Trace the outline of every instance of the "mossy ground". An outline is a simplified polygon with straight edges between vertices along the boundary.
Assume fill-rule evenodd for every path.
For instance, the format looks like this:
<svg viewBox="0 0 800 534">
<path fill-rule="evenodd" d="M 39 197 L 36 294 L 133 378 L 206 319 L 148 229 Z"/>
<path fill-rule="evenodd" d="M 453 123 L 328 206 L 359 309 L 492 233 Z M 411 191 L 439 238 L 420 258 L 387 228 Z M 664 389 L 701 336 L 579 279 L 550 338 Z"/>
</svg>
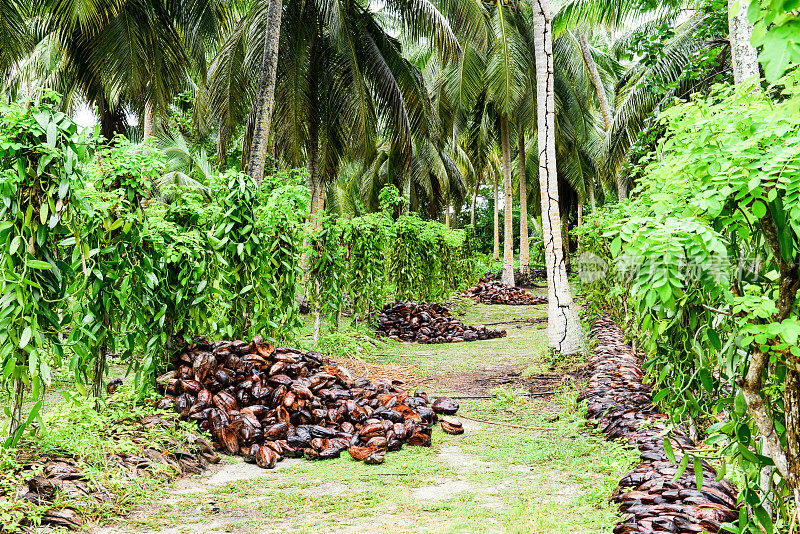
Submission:
<svg viewBox="0 0 800 534">
<path fill-rule="evenodd" d="M 553 397 L 530 398 L 513 389 L 496 390 L 497 398 L 462 400 L 460 414 L 476 419 L 514 424 L 523 428 L 480 423 L 464 418 L 466 433 L 460 436 L 444 435 L 437 427 L 431 448 L 405 447 L 402 451 L 388 454 L 384 465 L 370 466 L 352 461 L 346 454 L 339 459 L 321 462 L 286 460 L 274 471 L 264 471 L 229 457 L 212 473 L 182 480 L 143 503 L 122 522 L 96 527 L 95 532 L 316 532 L 322 530 L 341 532 L 480 532 L 591 533 L 610 532 L 618 514 L 607 499 L 620 477 L 631 464 L 631 454 L 582 427 L 582 411 L 574 404 L 580 381 L 556 382 Z M 492 326 L 508 330 L 506 338 L 471 343 L 426 345 L 374 342 L 362 339 L 352 356 L 371 365 L 406 370 L 420 377 L 428 393 L 457 393 L 462 384 L 451 377 L 478 372 L 515 370 L 521 376 L 542 373 L 569 372 L 574 362 L 554 362 L 546 349 L 545 324 L 517 323 Z M 524 307 L 469 305 L 462 319 L 469 324 L 499 323 L 545 315 L 546 306 Z"/>
</svg>

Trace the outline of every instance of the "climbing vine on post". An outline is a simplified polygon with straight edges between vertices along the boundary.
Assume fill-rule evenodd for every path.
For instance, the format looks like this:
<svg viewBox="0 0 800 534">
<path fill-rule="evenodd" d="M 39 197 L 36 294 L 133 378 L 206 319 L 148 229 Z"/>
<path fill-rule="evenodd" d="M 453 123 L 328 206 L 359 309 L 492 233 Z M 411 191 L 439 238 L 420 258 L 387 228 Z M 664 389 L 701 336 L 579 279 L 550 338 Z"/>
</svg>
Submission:
<svg viewBox="0 0 800 534">
<path fill-rule="evenodd" d="M 92 394 L 97 398 L 102 397 L 104 377 L 107 370 L 107 352 L 122 348 L 129 359 L 135 348 L 131 335 L 118 340 L 115 334 L 130 326 L 130 317 L 126 310 L 128 303 L 137 301 L 136 295 L 147 281 L 137 279 L 133 273 L 140 272 L 143 251 L 141 234 L 144 217 L 143 203 L 152 187 L 153 181 L 160 173 L 162 163 L 158 153 L 147 145 L 138 145 L 120 137 L 115 144 L 99 150 L 89 176 L 95 180 L 80 192 L 84 208 L 78 244 L 75 255 L 85 278 L 81 292 L 75 296 L 84 302 L 86 313 L 82 313 L 71 334 L 74 354 L 72 365 L 79 385 L 88 380 L 87 371 L 92 368 Z"/>
<path fill-rule="evenodd" d="M 24 109 L 19 106 L 0 108 L 0 250 L 2 285 L 0 300 L 0 361 L 4 379 L 12 385 L 12 405 L 9 411 L 10 424 L 5 446 L 13 446 L 39 411 L 42 387 L 51 383 L 51 365 L 59 365 L 63 352 L 58 334 L 71 320 L 66 302 L 74 281 L 70 258 L 62 255 L 58 244 L 74 237 L 74 214 L 76 201 L 73 191 L 80 181 L 79 164 L 89 152 L 86 142 L 71 119 L 55 109 L 55 97 L 47 96 L 42 102 Z M 23 402 L 27 387 L 36 401 L 27 418 L 23 415 Z"/>
<path fill-rule="evenodd" d="M 309 275 L 310 282 L 308 293 L 309 300 L 314 316 L 314 326 L 313 335 L 314 345 L 318 344 L 322 318 L 338 326 L 338 322 L 343 303 L 343 292 L 345 284 L 345 268 L 344 247 L 342 241 L 342 229 L 335 219 L 323 216 L 319 229 L 311 233 L 309 237 L 309 245 L 311 249 Z"/>
</svg>

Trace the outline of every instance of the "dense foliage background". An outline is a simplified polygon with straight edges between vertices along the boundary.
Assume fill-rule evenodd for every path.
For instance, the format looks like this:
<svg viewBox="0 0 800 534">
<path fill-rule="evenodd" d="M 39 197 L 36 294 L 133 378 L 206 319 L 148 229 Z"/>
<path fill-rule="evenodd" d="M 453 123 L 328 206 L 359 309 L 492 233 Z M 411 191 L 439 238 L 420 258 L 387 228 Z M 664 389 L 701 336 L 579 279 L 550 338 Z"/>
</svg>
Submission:
<svg viewBox="0 0 800 534">
<path fill-rule="evenodd" d="M 137 399 L 145 397 L 171 353 L 197 336 L 265 339 L 297 344 L 302 311 L 312 314 L 314 345 L 328 333 L 369 323 L 382 304 L 396 299 L 443 300 L 499 263 L 501 243 L 508 243 L 521 271 L 557 256 L 544 250 L 542 206 L 554 194 L 564 251 L 578 270 L 588 307 L 624 322 L 635 344 L 648 355 L 647 372 L 659 404 L 707 446 L 707 458 L 740 484 L 743 508 L 733 532 L 787 532 L 796 527 L 800 485 L 800 362 L 798 308 L 800 249 L 800 19 L 796 0 L 572 1 L 558 5 L 551 19 L 553 130 L 539 143 L 537 76 L 542 69 L 540 3 L 401 0 L 391 2 L 118 0 L 0 1 L 0 360 L 9 424 L 2 450 L 45 430 L 41 416 L 44 393 L 55 378 L 72 380 L 79 396 L 102 412 L 110 362 L 126 365 Z M 741 50 L 752 51 L 751 79 L 737 79 Z M 542 197 L 538 176 L 552 167 L 555 185 Z M 554 145 L 556 161 L 539 160 Z M 678 472 L 689 468 L 690 455 L 684 455 Z M 744 40 L 731 28 L 744 27 Z"/>
</svg>

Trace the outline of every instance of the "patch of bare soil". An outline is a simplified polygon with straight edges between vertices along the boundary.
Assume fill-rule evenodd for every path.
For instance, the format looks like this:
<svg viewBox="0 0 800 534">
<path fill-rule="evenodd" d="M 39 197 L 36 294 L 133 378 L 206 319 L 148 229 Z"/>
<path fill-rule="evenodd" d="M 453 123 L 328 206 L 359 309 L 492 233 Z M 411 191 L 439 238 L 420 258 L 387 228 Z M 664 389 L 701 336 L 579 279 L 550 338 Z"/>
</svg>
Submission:
<svg viewBox="0 0 800 534">
<path fill-rule="evenodd" d="M 571 380 L 574 376 L 565 374 L 533 374 L 524 377 L 521 370 L 510 366 L 502 366 L 489 369 L 478 370 L 471 372 L 446 373 L 437 378 L 438 386 L 469 396 L 480 396 L 489 395 L 491 390 L 498 388 L 518 389 L 525 389 L 535 396 L 547 397 L 553 394 L 555 389 L 565 380 Z"/>
</svg>

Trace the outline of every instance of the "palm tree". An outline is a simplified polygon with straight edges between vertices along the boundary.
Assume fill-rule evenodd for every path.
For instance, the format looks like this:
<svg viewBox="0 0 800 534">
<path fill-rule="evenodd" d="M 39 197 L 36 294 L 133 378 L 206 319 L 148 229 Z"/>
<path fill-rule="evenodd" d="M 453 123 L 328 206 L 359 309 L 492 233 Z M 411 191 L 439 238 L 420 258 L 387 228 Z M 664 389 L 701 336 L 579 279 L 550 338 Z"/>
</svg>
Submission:
<svg viewBox="0 0 800 534">
<path fill-rule="evenodd" d="M 427 118 L 429 106 L 418 71 L 402 56 L 399 42 L 372 9 L 353 0 L 334 4 L 314 1 L 288 4 L 283 8 L 276 72 L 274 125 L 255 134 L 255 120 L 248 121 L 243 144 L 243 162 L 251 162 L 255 156 L 249 153 L 257 138 L 269 135 L 277 157 L 291 165 L 308 164 L 312 212 L 316 213 L 324 203 L 326 184 L 335 181 L 342 158 L 361 160 L 367 167 L 374 159 L 379 136 L 385 132 L 390 148 L 388 171 L 393 180 L 409 170 L 416 135 L 423 135 L 430 126 Z M 262 71 L 267 23 L 264 11 L 254 4 L 236 23 L 211 66 L 208 87 L 201 99 L 209 104 L 211 113 L 221 118 L 218 153 L 225 153 L 224 144 L 231 140 L 232 126 L 242 123 L 250 102 L 259 107 L 260 89 L 253 83 Z M 416 37 L 428 36 L 443 60 L 452 59 L 460 50 L 458 42 L 446 21 L 428 0 L 404 0 L 385 6 L 386 17 Z M 250 112 L 251 119 L 260 115 Z"/>
<path fill-rule="evenodd" d="M 513 237 L 514 233 L 512 221 L 513 198 L 512 189 L 512 166 L 510 150 L 510 140 L 509 121 L 525 95 L 526 90 L 531 84 L 528 74 L 532 72 L 533 59 L 527 46 L 520 29 L 524 24 L 520 10 L 498 1 L 492 14 L 491 23 L 493 34 L 493 41 L 487 66 L 487 89 L 499 117 L 500 124 L 499 128 L 503 167 L 504 187 L 504 248 L 502 281 L 511 286 L 515 285 L 513 266 Z"/>
<path fill-rule="evenodd" d="M 131 108 L 147 118 L 144 122 L 149 135 L 155 114 L 166 110 L 174 95 L 187 84 L 189 71 L 205 72 L 205 47 L 212 41 L 225 17 L 224 10 L 214 1 L 118 0 L 46 0 L 36 4 L 34 14 L 41 22 L 37 48 L 57 50 L 61 57 L 51 69 L 41 72 L 40 86 L 65 94 L 64 105 L 68 107 L 83 99 L 98 108 L 102 134 L 108 139 L 126 130 L 125 107 Z"/>
<path fill-rule="evenodd" d="M 573 302 L 567 276 L 560 229 L 561 221 L 559 206 L 558 176 L 556 154 L 555 95 L 552 31 L 549 7 L 549 0 L 536 0 L 533 6 L 536 65 L 539 155 L 539 176 L 541 195 L 542 218 L 548 279 L 548 335 L 550 347 L 563 354 L 573 354 L 582 350 L 581 326 Z"/>
<path fill-rule="evenodd" d="M 0 0 L 0 76 L 6 77 L 10 69 L 25 54 L 30 43 L 30 35 L 26 24 L 27 12 L 26 4 L 18 0 Z"/>
<path fill-rule="evenodd" d="M 267 18 L 267 30 L 264 42 L 258 91 L 252 105 L 251 120 L 255 123 L 250 149 L 250 156 L 247 166 L 247 173 L 259 184 L 263 178 L 273 111 L 278 58 L 278 47 L 280 39 L 280 30 L 283 12 L 283 0 L 270 0 L 268 5 Z"/>
</svg>

